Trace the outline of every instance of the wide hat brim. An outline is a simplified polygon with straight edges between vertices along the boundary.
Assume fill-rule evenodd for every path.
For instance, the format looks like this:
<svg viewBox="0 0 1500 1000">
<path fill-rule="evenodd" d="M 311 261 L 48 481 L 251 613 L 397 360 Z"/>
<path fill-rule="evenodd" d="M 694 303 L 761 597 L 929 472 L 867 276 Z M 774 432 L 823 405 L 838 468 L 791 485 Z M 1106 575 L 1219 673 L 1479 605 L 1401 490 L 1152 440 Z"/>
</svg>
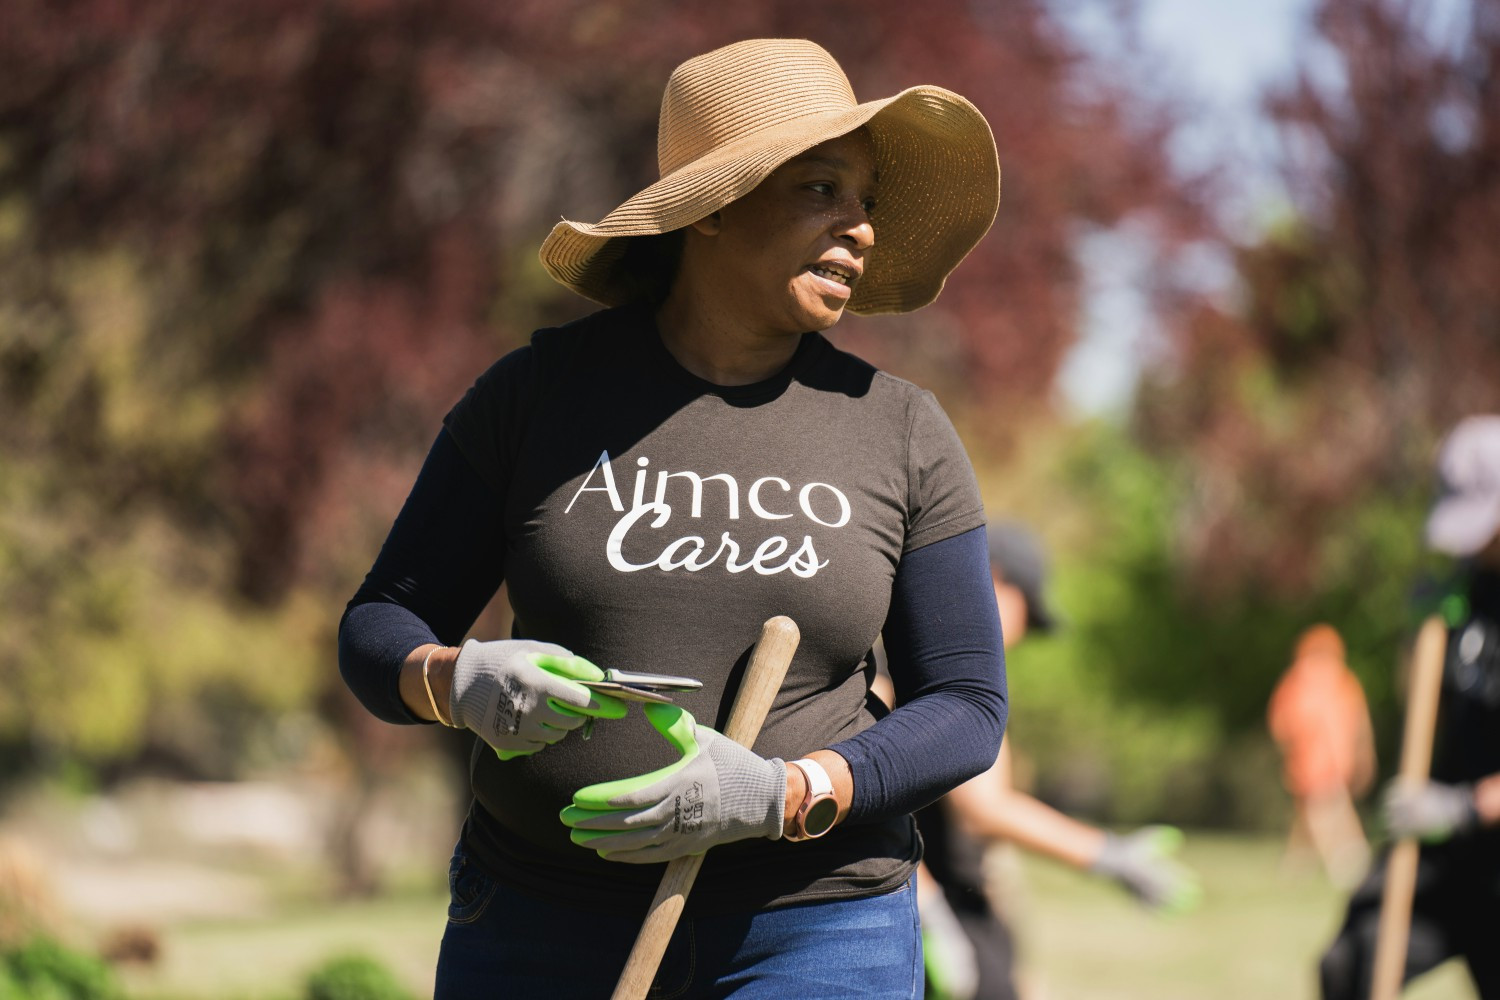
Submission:
<svg viewBox="0 0 1500 1000">
<path fill-rule="evenodd" d="M 780 123 L 724 145 L 678 169 L 625 201 L 597 224 L 565 220 L 556 225 L 539 251 L 542 263 L 554 280 L 608 307 L 627 303 L 634 285 L 619 272 L 627 238 L 671 232 L 707 216 L 749 193 L 783 163 L 821 143 L 866 126 L 873 140 L 879 183 L 874 217 L 875 243 L 867 255 L 865 270 L 846 308 L 857 315 L 912 311 L 935 300 L 951 272 L 993 224 L 1000 198 L 1000 170 L 993 136 L 981 112 L 962 96 L 939 87 L 918 85 L 889 98 L 859 104 L 842 111 L 811 114 Z"/>
</svg>

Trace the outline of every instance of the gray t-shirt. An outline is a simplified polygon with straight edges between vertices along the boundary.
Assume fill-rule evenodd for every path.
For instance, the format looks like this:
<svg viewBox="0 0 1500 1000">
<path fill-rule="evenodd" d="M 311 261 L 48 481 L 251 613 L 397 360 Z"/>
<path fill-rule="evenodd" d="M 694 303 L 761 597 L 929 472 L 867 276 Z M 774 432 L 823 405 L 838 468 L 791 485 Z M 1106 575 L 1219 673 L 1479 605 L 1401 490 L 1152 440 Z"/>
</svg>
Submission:
<svg viewBox="0 0 1500 1000">
<path fill-rule="evenodd" d="M 881 710 L 870 698 L 867 655 L 886 618 L 895 569 L 904 552 L 980 527 L 985 520 L 975 478 L 958 437 L 932 395 L 834 348 L 819 334 L 806 334 L 786 370 L 764 383 L 718 387 L 685 371 L 663 346 L 648 312 L 623 308 L 534 336 L 532 347 L 509 354 L 487 372 L 445 419 L 448 430 L 468 460 L 502 497 L 508 585 L 518 636 L 558 643 L 602 666 L 697 677 L 703 689 L 674 697 L 702 723 L 722 729 L 762 622 L 786 614 L 801 628 L 801 644 L 754 748 L 762 756 L 792 760 L 871 727 Z M 660 868 L 610 863 L 571 843 L 557 813 L 582 785 L 639 774 L 672 762 L 670 751 L 637 710 L 623 720 L 597 723 L 586 742 L 577 731 L 541 753 L 503 763 L 481 743 L 471 769 L 476 800 L 465 843 L 485 866 L 518 886 L 602 905 L 635 906 L 655 889 Z M 920 852 L 910 816 L 840 826 L 819 842 L 746 841 L 710 851 L 690 900 L 704 912 L 885 892 L 905 882 Z"/>
</svg>

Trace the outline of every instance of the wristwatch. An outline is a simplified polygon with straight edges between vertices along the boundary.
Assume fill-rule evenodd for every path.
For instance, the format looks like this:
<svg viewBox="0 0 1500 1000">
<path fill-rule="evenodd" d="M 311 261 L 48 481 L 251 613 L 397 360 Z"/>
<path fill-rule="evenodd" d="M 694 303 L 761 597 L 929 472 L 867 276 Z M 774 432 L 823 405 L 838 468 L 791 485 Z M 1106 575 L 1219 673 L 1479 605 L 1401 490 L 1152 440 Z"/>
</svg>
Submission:
<svg viewBox="0 0 1500 1000">
<path fill-rule="evenodd" d="M 790 762 L 803 773 L 806 780 L 806 789 L 803 800 L 793 820 L 793 832 L 787 835 L 786 839 L 796 842 L 821 837 L 831 829 L 837 816 L 838 804 L 834 796 L 832 782 L 825 769 L 815 760 L 805 758 Z"/>
</svg>

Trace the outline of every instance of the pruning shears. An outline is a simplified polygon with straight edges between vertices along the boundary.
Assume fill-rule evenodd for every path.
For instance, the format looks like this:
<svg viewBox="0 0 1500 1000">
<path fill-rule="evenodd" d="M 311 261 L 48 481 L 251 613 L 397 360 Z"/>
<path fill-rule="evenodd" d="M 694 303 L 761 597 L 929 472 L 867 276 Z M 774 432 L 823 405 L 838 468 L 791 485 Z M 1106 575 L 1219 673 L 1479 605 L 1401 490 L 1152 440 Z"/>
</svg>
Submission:
<svg viewBox="0 0 1500 1000">
<path fill-rule="evenodd" d="M 593 691 L 601 692 L 622 700 L 646 703 L 673 704 L 670 694 L 699 690 L 702 686 L 702 681 L 688 677 L 627 671 L 612 668 L 604 670 L 604 680 L 575 682 Z M 586 720 L 581 730 L 581 739 L 588 740 L 591 735 L 594 719 L 591 715 Z"/>
</svg>

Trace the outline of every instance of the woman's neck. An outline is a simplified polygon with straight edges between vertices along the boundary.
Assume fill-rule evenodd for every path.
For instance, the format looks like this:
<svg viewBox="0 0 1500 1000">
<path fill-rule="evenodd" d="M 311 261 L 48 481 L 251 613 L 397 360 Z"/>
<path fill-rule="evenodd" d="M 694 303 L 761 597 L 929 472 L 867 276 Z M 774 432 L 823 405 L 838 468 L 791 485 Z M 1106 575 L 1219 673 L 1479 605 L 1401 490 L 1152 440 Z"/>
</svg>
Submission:
<svg viewBox="0 0 1500 1000">
<path fill-rule="evenodd" d="M 673 294 L 656 310 L 657 327 L 665 347 L 683 367 L 697 377 L 720 386 L 747 385 L 767 379 L 783 369 L 795 354 L 801 335 L 752 329 L 717 310 L 706 308 L 681 288 L 674 288 Z"/>
</svg>

